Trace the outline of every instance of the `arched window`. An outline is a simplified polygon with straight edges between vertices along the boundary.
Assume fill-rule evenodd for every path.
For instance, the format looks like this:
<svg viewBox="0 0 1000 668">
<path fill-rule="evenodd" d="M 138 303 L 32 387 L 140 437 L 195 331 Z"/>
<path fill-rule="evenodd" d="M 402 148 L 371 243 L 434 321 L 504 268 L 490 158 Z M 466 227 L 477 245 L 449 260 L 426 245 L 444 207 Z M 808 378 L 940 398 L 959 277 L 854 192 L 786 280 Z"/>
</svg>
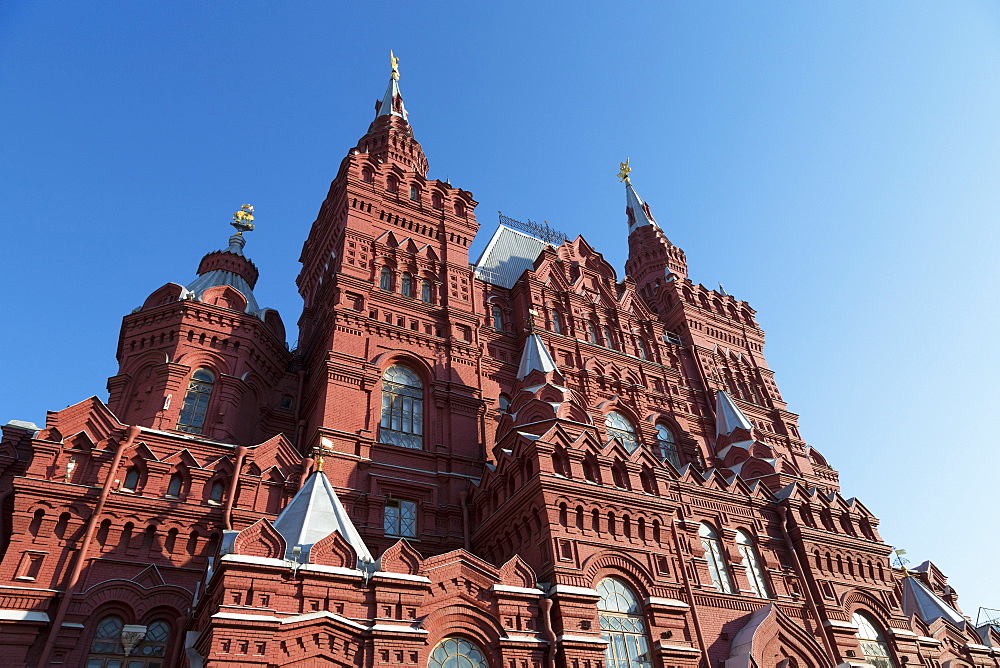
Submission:
<svg viewBox="0 0 1000 668">
<path fill-rule="evenodd" d="M 509 396 L 505 394 L 501 394 L 499 397 L 499 408 L 502 413 L 506 413 L 509 411 L 511 400 Z"/>
<path fill-rule="evenodd" d="M 217 504 L 221 503 L 225 494 L 225 484 L 221 481 L 217 481 L 210 487 L 209 502 Z"/>
<path fill-rule="evenodd" d="M 362 169 L 362 178 L 365 183 L 374 183 L 374 176 L 372 170 L 366 168 Z"/>
<path fill-rule="evenodd" d="M 602 330 L 604 341 L 604 345 L 605 347 L 614 349 L 615 347 L 610 328 L 605 326 Z"/>
<path fill-rule="evenodd" d="M 206 369 L 198 369 L 192 374 L 180 413 L 177 425 L 177 430 L 192 433 L 201 433 L 203 428 L 209 402 L 215 381 L 214 375 Z"/>
<path fill-rule="evenodd" d="M 390 192 L 397 193 L 399 190 L 399 180 L 394 176 L 390 175 L 387 179 L 387 190 Z"/>
<path fill-rule="evenodd" d="M 465 207 L 464 203 L 460 202 L 455 202 L 454 209 L 457 216 L 461 217 L 465 217 Z"/>
<path fill-rule="evenodd" d="M 865 661 L 877 668 L 894 668 L 894 663 L 891 658 L 888 646 L 877 624 L 866 612 L 855 612 L 852 617 L 852 623 L 858 627 L 857 636 Z"/>
<path fill-rule="evenodd" d="M 501 307 L 497 305 L 493 305 L 491 308 L 492 325 L 495 330 L 499 332 L 504 332 L 504 327 L 503 312 Z"/>
<path fill-rule="evenodd" d="M 381 290 L 392 291 L 392 273 L 389 267 L 383 266 L 380 272 L 379 286 Z"/>
<path fill-rule="evenodd" d="M 418 449 L 422 449 L 423 417 L 423 391 L 421 381 L 413 371 L 400 365 L 393 365 L 388 368 L 383 375 L 381 415 L 379 433 L 379 442 L 404 447 Z"/>
<path fill-rule="evenodd" d="M 719 591 L 730 594 L 735 593 L 723 555 L 721 543 L 715 531 L 709 525 L 702 523 L 699 527 L 699 534 L 710 574 L 714 585 Z"/>
<path fill-rule="evenodd" d="M 586 323 L 587 338 L 589 342 L 594 344 L 598 344 L 598 339 L 595 326 L 592 322 L 588 321 Z"/>
<path fill-rule="evenodd" d="M 428 668 L 489 668 L 489 664 L 482 650 L 472 642 L 464 638 L 458 637 L 450 637 L 442 640 L 432 651 L 428 660 Z"/>
<path fill-rule="evenodd" d="M 181 473 L 174 473 L 170 478 L 166 495 L 170 497 L 179 497 L 182 489 L 184 479 Z"/>
<path fill-rule="evenodd" d="M 670 429 L 664 425 L 660 424 L 656 425 L 657 439 L 657 443 L 661 459 L 668 461 L 679 469 L 681 465 L 680 459 L 674 435 Z"/>
<path fill-rule="evenodd" d="M 648 359 L 648 354 L 645 346 L 641 338 L 637 335 L 635 338 L 635 344 L 637 352 L 637 356 L 643 359 Z"/>
<path fill-rule="evenodd" d="M 606 429 L 609 437 L 613 439 L 618 439 L 629 453 L 634 452 L 638 447 L 638 442 L 636 438 L 634 427 L 628 419 L 620 413 L 612 411 L 606 415 L 605 420 Z"/>
<path fill-rule="evenodd" d="M 749 583 L 755 595 L 761 598 L 771 598 L 757 552 L 753 541 L 750 536 L 740 529 L 736 533 L 736 541 L 737 547 L 743 558 L 742 563 L 746 570 Z"/>
<path fill-rule="evenodd" d="M 431 289 L 431 283 L 427 280 L 421 280 L 421 292 L 420 297 L 423 302 L 428 303 L 432 302 Z"/>
<path fill-rule="evenodd" d="M 558 334 L 562 334 L 562 326 L 561 317 L 558 311 L 554 308 L 551 308 L 549 314 L 550 312 L 551 331 Z"/>
<path fill-rule="evenodd" d="M 121 636 L 124 624 L 120 618 L 112 615 L 101 619 L 95 630 L 88 657 L 87 668 L 104 668 L 109 665 L 114 666 L 117 658 L 117 665 L 122 666 L 123 651 L 121 645 Z"/>
<path fill-rule="evenodd" d="M 140 473 L 137 467 L 133 466 L 127 470 L 124 482 L 121 489 L 128 491 L 133 492 L 137 490 L 140 478 Z"/>
<path fill-rule="evenodd" d="M 606 667 L 611 668 L 648 668 L 652 667 L 648 637 L 646 636 L 645 625 L 638 600 L 632 590 L 619 580 L 612 578 L 607 578 L 598 583 L 597 590 L 601 596 L 598 607 L 602 636 L 606 643 Z"/>
<path fill-rule="evenodd" d="M 401 279 L 401 294 L 406 297 L 412 297 L 412 278 L 411 274 L 407 273 L 403 273 Z"/>
<path fill-rule="evenodd" d="M 142 641 L 133 651 L 127 664 L 129 668 L 159 668 L 163 665 L 161 660 L 165 657 L 170 640 L 171 630 L 170 625 L 164 621 L 155 621 L 148 624 L 145 636 Z M 140 663 L 134 659 L 145 659 L 146 663 Z"/>
<path fill-rule="evenodd" d="M 419 188 L 415 186 L 410 186 L 410 199 L 413 201 L 420 201 L 420 192 Z"/>
</svg>

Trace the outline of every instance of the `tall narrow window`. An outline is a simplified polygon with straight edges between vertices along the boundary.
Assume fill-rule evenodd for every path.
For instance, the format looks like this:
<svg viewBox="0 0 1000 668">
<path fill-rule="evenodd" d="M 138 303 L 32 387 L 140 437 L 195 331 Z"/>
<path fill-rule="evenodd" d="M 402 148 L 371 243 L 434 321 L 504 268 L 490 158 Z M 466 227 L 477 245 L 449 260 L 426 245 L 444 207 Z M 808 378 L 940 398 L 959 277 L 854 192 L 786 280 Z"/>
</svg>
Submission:
<svg viewBox="0 0 1000 668">
<path fill-rule="evenodd" d="M 140 471 L 134 466 L 127 470 L 124 482 L 122 485 L 122 489 L 132 492 L 136 492 L 140 479 Z"/>
<path fill-rule="evenodd" d="M 867 614 L 863 612 L 855 612 L 852 617 L 853 624 L 858 627 L 857 636 L 865 661 L 877 668 L 894 668 L 894 663 L 889 652 L 888 645 L 875 621 Z"/>
<path fill-rule="evenodd" d="M 379 442 L 404 447 L 418 449 L 422 449 L 423 419 L 423 393 L 422 384 L 414 371 L 399 365 L 392 365 L 383 373 L 381 414 L 379 433 Z"/>
<path fill-rule="evenodd" d="M 490 668 L 485 655 L 479 647 L 467 639 L 459 637 L 450 637 L 441 640 L 431 653 L 428 660 L 427 668 Z"/>
<path fill-rule="evenodd" d="M 408 297 L 412 297 L 412 276 L 408 273 L 403 273 L 401 279 L 401 289 L 400 291 L 402 295 Z"/>
<path fill-rule="evenodd" d="M 214 375 L 206 369 L 198 369 L 193 373 L 187 389 L 176 428 L 181 431 L 192 433 L 202 433 L 208 405 L 214 385 L 215 379 Z"/>
<path fill-rule="evenodd" d="M 183 483 L 183 476 L 179 473 L 174 473 L 170 478 L 166 495 L 169 497 L 179 497 L 180 495 Z"/>
<path fill-rule="evenodd" d="M 392 274 L 389 267 L 383 266 L 380 272 L 379 286 L 381 290 L 392 291 Z"/>
<path fill-rule="evenodd" d="M 588 321 L 586 324 L 587 339 L 590 343 L 597 344 L 599 343 L 595 327 L 593 323 Z"/>
<path fill-rule="evenodd" d="M 636 438 L 634 427 L 628 419 L 620 413 L 612 411 L 606 415 L 605 420 L 606 431 L 611 439 L 618 439 L 629 453 L 634 452 L 638 447 L 638 442 Z"/>
<path fill-rule="evenodd" d="M 506 413 L 509 412 L 511 400 L 509 396 L 505 394 L 501 394 L 498 401 L 499 403 L 499 408 L 502 413 Z"/>
<path fill-rule="evenodd" d="M 602 636 L 606 643 L 606 667 L 611 668 L 648 668 L 652 666 L 648 639 L 646 635 L 645 625 L 638 600 L 632 590 L 619 580 L 612 578 L 607 578 L 598 583 L 597 590 L 601 596 L 598 607 Z"/>
<path fill-rule="evenodd" d="M 417 506 L 415 502 L 390 499 L 385 502 L 384 511 L 384 534 L 393 536 L 415 537 L 417 533 L 416 518 L 416 510 Z"/>
<path fill-rule="evenodd" d="M 753 541 L 749 535 L 739 529 L 736 533 L 736 541 L 737 547 L 743 558 L 742 563 L 746 570 L 750 585 L 755 595 L 761 598 L 771 598 L 757 552 Z"/>
<path fill-rule="evenodd" d="M 494 329 L 499 332 L 503 332 L 504 330 L 503 312 L 501 307 L 497 305 L 493 305 L 491 308 L 492 324 Z"/>
<path fill-rule="evenodd" d="M 217 481 L 210 487 L 209 501 L 210 503 L 219 504 L 222 502 L 225 494 L 225 484 L 221 481 Z"/>
<path fill-rule="evenodd" d="M 165 657 L 170 638 L 170 625 L 164 621 L 155 621 L 147 625 L 146 634 L 141 643 L 135 648 L 130 656 L 130 661 L 126 664 L 127 668 L 159 668 L 164 665 L 161 660 Z M 136 662 L 140 658 L 146 661 L 143 663 Z M 110 664 L 108 668 L 114 665 Z"/>
<path fill-rule="evenodd" d="M 661 459 L 668 461 L 676 467 L 679 468 L 681 464 L 679 455 L 674 435 L 669 428 L 662 424 L 656 426 L 657 436 L 657 443 Z"/>
<path fill-rule="evenodd" d="M 715 586 L 720 592 L 733 594 L 734 590 L 724 558 L 721 543 L 715 530 L 703 522 L 699 527 L 699 534 L 712 581 Z"/>
<path fill-rule="evenodd" d="M 648 354 L 645 346 L 641 338 L 637 334 L 635 340 L 635 345 L 637 352 L 637 356 L 643 359 L 648 359 Z"/>
<path fill-rule="evenodd" d="M 603 327 L 602 330 L 604 341 L 604 347 L 615 349 L 615 345 L 610 328 L 608 327 Z"/>
<path fill-rule="evenodd" d="M 413 201 L 419 201 L 420 197 L 420 190 L 415 186 L 410 186 L 410 199 Z"/>
<path fill-rule="evenodd" d="M 421 280 L 421 300 L 426 303 L 430 303 L 432 301 L 431 292 L 431 286 L 430 282 L 426 280 Z"/>
<path fill-rule="evenodd" d="M 557 310 L 553 308 L 550 311 L 551 331 L 558 334 L 562 334 L 562 324 L 560 315 Z"/>
</svg>

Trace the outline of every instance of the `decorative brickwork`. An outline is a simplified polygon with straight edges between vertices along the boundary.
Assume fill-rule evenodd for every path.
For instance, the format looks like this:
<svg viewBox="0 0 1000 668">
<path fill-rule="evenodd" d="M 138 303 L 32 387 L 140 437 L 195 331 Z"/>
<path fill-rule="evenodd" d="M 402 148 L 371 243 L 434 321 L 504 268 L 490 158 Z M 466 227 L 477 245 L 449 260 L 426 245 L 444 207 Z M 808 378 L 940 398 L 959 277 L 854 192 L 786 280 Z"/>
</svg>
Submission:
<svg viewBox="0 0 1000 668">
<path fill-rule="evenodd" d="M 428 162 L 408 122 L 395 76 L 370 128 L 342 161 L 302 250 L 297 287 L 304 301 L 296 347 L 289 351 L 280 315 L 257 304 L 252 292 L 259 276 L 239 234 L 203 259 L 192 284 L 165 284 L 124 319 L 107 403 L 94 397 L 49 415 L 43 428 L 15 421 L 4 427 L 0 453 L 0 657 L 6 666 L 293 667 L 451 666 L 457 655 L 476 668 L 605 668 L 609 657 L 636 668 L 831 668 L 838 665 L 1000 666 L 1000 636 L 991 626 L 975 630 L 957 611 L 957 596 L 932 563 L 907 572 L 893 567 L 874 515 L 857 499 L 842 497 L 837 471 L 802 439 L 763 356 L 764 336 L 748 303 L 690 281 L 685 253 L 671 242 L 628 180 L 621 238 L 630 250 L 623 280 L 582 235 L 554 246 L 502 227 L 477 265 L 467 255 L 479 227 L 471 193 L 427 177 Z"/>
</svg>

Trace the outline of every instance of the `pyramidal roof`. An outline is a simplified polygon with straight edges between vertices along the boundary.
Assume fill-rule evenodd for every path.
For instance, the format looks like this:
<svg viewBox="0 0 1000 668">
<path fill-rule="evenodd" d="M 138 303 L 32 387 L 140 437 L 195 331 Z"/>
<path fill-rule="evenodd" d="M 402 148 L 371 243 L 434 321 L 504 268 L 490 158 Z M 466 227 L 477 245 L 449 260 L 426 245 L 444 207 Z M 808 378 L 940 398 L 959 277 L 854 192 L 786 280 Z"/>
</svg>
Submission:
<svg viewBox="0 0 1000 668">
<path fill-rule="evenodd" d="M 408 113 L 405 109 L 398 83 L 399 76 L 398 67 L 398 60 L 390 50 L 390 60 L 392 67 L 392 72 L 386 92 L 383 98 L 378 104 L 376 118 L 383 116 L 396 116 L 401 118 L 406 122 Z"/>
<path fill-rule="evenodd" d="M 923 622 L 929 624 L 938 619 L 943 618 L 956 625 L 963 626 L 966 621 L 962 615 L 931 590 L 917 577 L 910 576 L 903 579 L 903 605 L 905 614 L 910 615 L 916 613 Z"/>
<path fill-rule="evenodd" d="M 296 545 L 301 546 L 303 554 L 307 555 L 313 544 L 337 530 L 357 552 L 359 563 L 371 563 L 375 561 L 353 524 L 326 476 L 322 471 L 314 471 L 301 488 L 273 523 L 274 527 L 286 541 L 286 558 L 292 559 L 292 550 Z"/>
<path fill-rule="evenodd" d="M 530 333 L 525 342 L 517 375 L 517 380 L 522 380 L 533 371 L 537 370 L 546 373 L 557 370 L 556 363 L 539 335 L 535 333 Z"/>
<path fill-rule="evenodd" d="M 716 433 L 717 437 L 721 435 L 730 435 L 738 428 L 742 428 L 748 431 L 753 430 L 753 425 L 724 390 L 718 390 L 716 397 Z"/>
<path fill-rule="evenodd" d="M 187 285 L 186 289 L 194 299 L 201 300 L 203 295 L 209 288 L 221 286 L 231 286 L 240 292 L 247 301 L 246 313 L 252 314 L 261 317 L 261 309 L 256 301 L 252 287 L 245 276 L 218 266 L 200 274 L 194 281 Z M 241 234 L 230 236 L 228 248 L 214 253 L 226 253 L 238 256 L 248 263 L 250 262 L 242 252 L 246 241 Z M 253 269 L 254 275 L 257 270 Z"/>
</svg>

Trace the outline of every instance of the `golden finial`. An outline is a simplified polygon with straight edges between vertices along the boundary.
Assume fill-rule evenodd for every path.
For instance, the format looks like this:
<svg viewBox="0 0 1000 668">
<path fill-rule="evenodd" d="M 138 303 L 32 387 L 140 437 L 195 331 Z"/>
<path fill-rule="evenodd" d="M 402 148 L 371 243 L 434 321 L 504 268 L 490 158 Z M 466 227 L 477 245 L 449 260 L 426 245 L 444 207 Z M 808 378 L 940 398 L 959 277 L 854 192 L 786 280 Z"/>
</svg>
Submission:
<svg viewBox="0 0 1000 668">
<path fill-rule="evenodd" d="M 253 213 L 255 208 L 250 204 L 243 204 L 240 210 L 234 212 L 231 225 L 238 230 L 236 234 L 241 236 L 244 231 L 253 231 L 254 227 L 253 222 L 254 218 Z"/>
<path fill-rule="evenodd" d="M 629 165 L 629 158 L 627 158 L 625 162 L 620 163 L 620 170 L 618 175 L 618 179 L 623 182 L 630 185 L 629 174 L 632 171 Z"/>
<path fill-rule="evenodd" d="M 394 80 L 399 80 L 399 72 L 398 68 L 399 62 L 399 58 L 394 56 L 393 52 L 391 49 L 390 51 L 391 77 Z"/>
</svg>

